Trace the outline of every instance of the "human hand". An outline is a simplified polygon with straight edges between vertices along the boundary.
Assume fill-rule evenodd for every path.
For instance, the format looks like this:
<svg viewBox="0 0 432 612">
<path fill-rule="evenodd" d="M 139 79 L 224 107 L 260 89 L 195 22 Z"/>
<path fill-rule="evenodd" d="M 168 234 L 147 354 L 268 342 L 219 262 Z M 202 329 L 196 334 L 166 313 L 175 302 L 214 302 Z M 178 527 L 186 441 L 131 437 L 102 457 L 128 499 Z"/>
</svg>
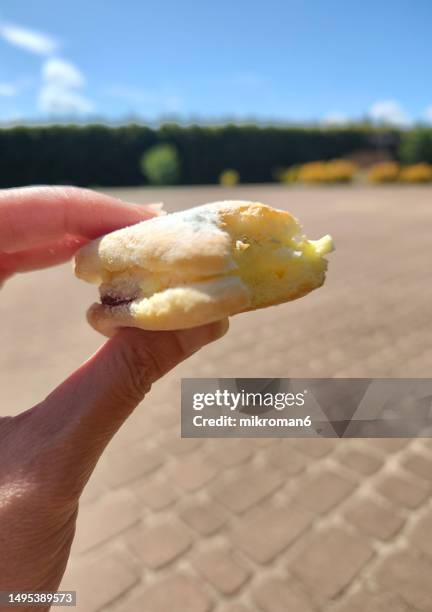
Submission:
<svg viewBox="0 0 432 612">
<path fill-rule="evenodd" d="M 228 328 L 227 320 L 193 329 L 169 332 L 148 332 L 136 329 L 123 329 L 110 339 L 74 373 L 39 404 L 16 417 L 0 417 L 0 590 L 56 590 L 64 573 L 74 533 L 80 495 L 106 445 L 157 379 L 204 345 L 222 336 Z M 41 187 L 0 191 L 0 284 L 13 274 L 54 265 L 68 260 L 83 243 L 111 231 L 149 218 L 157 214 L 152 208 L 124 203 L 104 195 L 81 189 Z"/>
</svg>

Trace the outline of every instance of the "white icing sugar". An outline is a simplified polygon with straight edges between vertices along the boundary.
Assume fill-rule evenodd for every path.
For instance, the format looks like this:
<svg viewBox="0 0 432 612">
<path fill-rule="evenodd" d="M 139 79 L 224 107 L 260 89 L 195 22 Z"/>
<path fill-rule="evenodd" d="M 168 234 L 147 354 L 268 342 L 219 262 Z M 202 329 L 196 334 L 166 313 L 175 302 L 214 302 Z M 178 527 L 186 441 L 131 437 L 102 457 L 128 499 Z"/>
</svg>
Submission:
<svg viewBox="0 0 432 612">
<path fill-rule="evenodd" d="M 220 228 L 219 222 L 220 218 L 220 212 L 224 210 L 236 210 L 239 206 L 252 204 L 252 201 L 228 201 L 220 201 L 209 203 L 192 208 L 172 213 L 162 217 L 155 217 L 138 224 L 145 223 L 147 230 L 151 230 L 150 225 L 156 226 L 162 223 L 165 229 L 171 226 L 179 227 L 179 223 L 186 223 L 192 232 L 196 232 L 205 229 L 209 231 L 223 232 L 224 230 Z"/>
</svg>

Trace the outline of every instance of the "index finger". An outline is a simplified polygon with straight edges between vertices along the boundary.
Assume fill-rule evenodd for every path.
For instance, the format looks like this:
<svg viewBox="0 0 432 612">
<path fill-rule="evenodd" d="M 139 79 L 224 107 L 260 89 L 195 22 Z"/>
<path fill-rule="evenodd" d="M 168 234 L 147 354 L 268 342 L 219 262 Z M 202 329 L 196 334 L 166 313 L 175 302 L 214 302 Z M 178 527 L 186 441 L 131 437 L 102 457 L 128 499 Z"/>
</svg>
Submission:
<svg viewBox="0 0 432 612">
<path fill-rule="evenodd" d="M 0 250 L 7 252 L 17 251 L 62 238 L 66 234 L 85 238 L 90 240 L 125 226 L 134 224 L 158 215 L 157 211 L 144 205 L 130 204 L 109 196 L 89 190 L 72 187 L 44 187 L 34 187 L 18 188 L 0 191 Z"/>
</svg>

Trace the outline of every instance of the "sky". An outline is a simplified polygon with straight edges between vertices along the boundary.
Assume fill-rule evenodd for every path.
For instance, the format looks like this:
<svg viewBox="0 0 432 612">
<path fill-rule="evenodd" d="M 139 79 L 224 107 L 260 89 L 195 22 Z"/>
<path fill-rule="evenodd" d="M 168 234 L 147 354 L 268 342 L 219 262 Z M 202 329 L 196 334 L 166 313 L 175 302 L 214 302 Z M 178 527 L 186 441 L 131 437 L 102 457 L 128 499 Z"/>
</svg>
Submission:
<svg viewBox="0 0 432 612">
<path fill-rule="evenodd" d="M 101 120 L 120 122 L 135 119 L 151 123 L 174 118 L 184 122 L 252 121 L 339 124 L 364 118 L 406 126 L 419 121 L 432 123 L 431 61 L 432 57 L 432 1 L 426 0 L 244 0 L 0 0 L 0 122 L 60 121 L 66 119 L 82 121 Z"/>
</svg>

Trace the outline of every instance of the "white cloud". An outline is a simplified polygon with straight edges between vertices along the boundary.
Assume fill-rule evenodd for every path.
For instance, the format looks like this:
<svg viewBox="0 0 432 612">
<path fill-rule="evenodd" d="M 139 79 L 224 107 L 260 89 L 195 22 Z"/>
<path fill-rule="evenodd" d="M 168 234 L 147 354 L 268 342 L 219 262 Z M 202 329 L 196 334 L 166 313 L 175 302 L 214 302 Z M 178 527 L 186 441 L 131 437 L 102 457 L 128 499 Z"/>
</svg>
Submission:
<svg viewBox="0 0 432 612">
<path fill-rule="evenodd" d="M 0 82 L 0 96 L 7 97 L 11 97 L 16 95 L 17 93 L 17 87 L 13 84 L 12 83 Z"/>
<path fill-rule="evenodd" d="M 53 56 L 60 46 L 55 38 L 47 34 L 13 24 L 0 21 L 0 38 L 15 46 L 45 57 L 42 67 L 42 83 L 39 91 L 38 102 L 39 108 L 43 113 L 66 116 L 90 113 L 93 109 L 93 104 L 81 91 L 85 84 L 85 78 L 81 71 L 71 62 Z M 18 91 L 18 87 L 10 83 L 0 83 L 0 96 L 14 96 Z"/>
<path fill-rule="evenodd" d="M 345 114 L 338 112 L 331 112 L 326 115 L 322 118 L 321 122 L 326 125 L 343 125 L 347 123 L 348 123 L 349 119 L 348 118 Z"/>
<path fill-rule="evenodd" d="M 368 114 L 372 120 L 381 123 L 400 125 L 407 125 L 411 123 L 411 120 L 401 105 L 395 100 L 377 100 L 370 108 Z"/>
<path fill-rule="evenodd" d="M 42 112 L 50 115 L 67 116 L 79 114 L 87 114 L 93 110 L 93 105 L 89 99 L 80 92 L 85 83 L 85 78 L 79 69 L 71 62 L 58 58 L 49 58 L 44 63 L 42 67 L 42 76 L 43 82 L 39 94 L 39 107 Z"/>
<path fill-rule="evenodd" d="M 39 95 L 39 106 L 40 110 L 48 114 L 53 115 L 67 116 L 72 115 L 90 113 L 93 109 L 93 105 L 86 97 L 75 91 L 70 89 L 64 88 L 53 83 L 43 86 Z"/>
<path fill-rule="evenodd" d="M 42 68 L 42 75 L 44 80 L 51 83 L 54 82 L 65 87 L 82 87 L 85 83 L 84 77 L 80 70 L 72 63 L 58 58 L 49 58 L 44 64 Z"/>
<path fill-rule="evenodd" d="M 58 49 L 58 44 L 56 40 L 49 35 L 19 26 L 14 24 L 6 23 L 0 23 L 0 35 L 4 40 L 13 45 L 21 48 L 35 54 L 46 55 L 52 54 Z"/>
</svg>

